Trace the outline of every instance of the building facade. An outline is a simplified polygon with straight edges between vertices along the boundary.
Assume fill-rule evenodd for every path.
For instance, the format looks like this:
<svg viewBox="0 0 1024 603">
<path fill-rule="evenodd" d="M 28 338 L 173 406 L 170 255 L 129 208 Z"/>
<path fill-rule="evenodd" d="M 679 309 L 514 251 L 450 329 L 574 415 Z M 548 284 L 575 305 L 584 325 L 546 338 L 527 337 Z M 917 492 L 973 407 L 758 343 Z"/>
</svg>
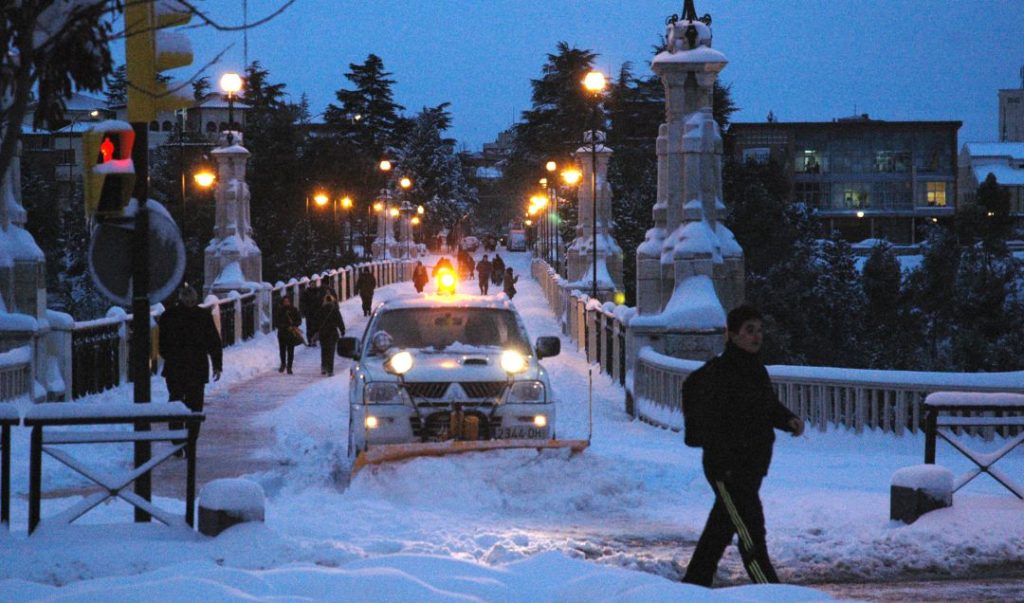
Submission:
<svg viewBox="0 0 1024 603">
<path fill-rule="evenodd" d="M 1016 89 L 1007 89 L 999 90 L 999 141 L 1004 142 L 1024 142 L 1024 87 Z M 1024 75 L 1024 68 L 1021 73 Z"/>
<path fill-rule="evenodd" d="M 919 238 L 918 229 L 922 224 L 950 217 L 956 212 L 957 190 L 959 121 L 924 121 L 896 122 L 877 120 L 862 115 L 828 122 L 793 122 L 733 123 L 728 131 L 734 160 L 764 162 L 772 159 L 783 165 L 791 186 L 791 200 L 808 204 L 830 230 L 838 230 L 847 240 L 856 241 L 872 238 L 885 238 L 896 244 L 914 244 Z"/>
<path fill-rule="evenodd" d="M 1024 227 L 1024 142 L 990 142 L 986 143 L 964 143 L 959 157 L 960 169 L 960 204 L 974 202 L 978 186 L 991 174 L 995 176 L 998 184 L 1010 193 L 1010 214 L 1017 227 Z"/>
</svg>

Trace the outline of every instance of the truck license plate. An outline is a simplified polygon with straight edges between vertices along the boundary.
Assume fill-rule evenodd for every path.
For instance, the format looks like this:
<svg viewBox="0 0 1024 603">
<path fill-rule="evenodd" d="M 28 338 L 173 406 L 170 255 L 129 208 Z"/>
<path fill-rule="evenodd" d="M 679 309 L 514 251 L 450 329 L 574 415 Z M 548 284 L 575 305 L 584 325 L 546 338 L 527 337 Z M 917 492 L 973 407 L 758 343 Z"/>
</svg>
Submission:
<svg viewBox="0 0 1024 603">
<path fill-rule="evenodd" d="M 539 439 L 545 437 L 544 429 L 528 426 L 512 426 L 510 427 L 500 427 L 496 429 L 495 439 Z"/>
</svg>

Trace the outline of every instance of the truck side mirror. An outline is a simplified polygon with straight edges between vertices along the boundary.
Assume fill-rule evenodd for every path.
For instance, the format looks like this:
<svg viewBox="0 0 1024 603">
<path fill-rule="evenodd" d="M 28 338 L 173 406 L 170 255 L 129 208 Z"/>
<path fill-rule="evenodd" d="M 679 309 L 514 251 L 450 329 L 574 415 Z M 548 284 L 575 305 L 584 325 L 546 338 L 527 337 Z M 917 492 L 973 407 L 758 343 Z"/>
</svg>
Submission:
<svg viewBox="0 0 1024 603">
<path fill-rule="evenodd" d="M 359 339 L 352 337 L 343 337 L 338 340 L 337 348 L 337 352 L 339 356 L 355 360 L 359 359 L 358 347 Z"/>
<path fill-rule="evenodd" d="M 544 337 L 539 337 L 536 342 L 536 352 L 538 360 L 543 358 L 556 356 L 560 354 L 561 343 L 559 337 L 548 336 Z"/>
</svg>

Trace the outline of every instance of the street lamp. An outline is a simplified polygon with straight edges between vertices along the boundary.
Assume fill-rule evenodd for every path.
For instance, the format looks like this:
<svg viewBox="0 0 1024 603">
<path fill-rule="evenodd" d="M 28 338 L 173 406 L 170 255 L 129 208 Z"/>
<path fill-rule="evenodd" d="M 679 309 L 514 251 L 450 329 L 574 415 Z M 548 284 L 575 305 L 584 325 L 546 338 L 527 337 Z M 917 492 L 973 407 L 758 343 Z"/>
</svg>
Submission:
<svg viewBox="0 0 1024 603">
<path fill-rule="evenodd" d="M 347 220 L 349 237 L 347 250 L 349 255 L 348 257 L 351 261 L 351 255 L 354 249 L 353 242 L 353 233 L 351 213 L 354 206 L 354 203 L 350 196 L 346 195 L 340 201 L 341 206 L 346 212 L 346 216 Z"/>
<path fill-rule="evenodd" d="M 591 161 L 592 223 L 592 282 L 591 297 L 597 299 L 597 172 L 596 168 L 597 162 L 597 146 L 598 142 L 597 131 L 598 108 L 607 82 L 604 74 L 599 71 L 593 70 L 587 73 L 583 81 L 584 88 L 591 93 L 592 105 L 590 138 L 591 148 Z"/>
<path fill-rule="evenodd" d="M 216 179 L 216 175 L 211 171 L 204 168 L 194 174 L 193 178 L 196 185 L 202 188 L 208 188 L 213 185 Z"/>
<path fill-rule="evenodd" d="M 548 174 L 545 180 L 548 186 L 547 190 L 549 197 L 549 205 L 547 219 L 550 241 L 548 259 L 555 261 L 557 271 L 557 260 L 554 260 L 558 252 L 557 211 L 557 185 L 555 176 L 558 166 L 555 161 L 546 161 L 545 168 Z"/>
<path fill-rule="evenodd" d="M 234 96 L 242 89 L 242 79 L 238 73 L 228 72 L 223 75 L 219 82 L 222 90 L 227 94 L 229 116 L 228 114 L 228 145 L 233 144 L 233 129 L 234 125 L 233 118 L 233 108 Z"/>
</svg>

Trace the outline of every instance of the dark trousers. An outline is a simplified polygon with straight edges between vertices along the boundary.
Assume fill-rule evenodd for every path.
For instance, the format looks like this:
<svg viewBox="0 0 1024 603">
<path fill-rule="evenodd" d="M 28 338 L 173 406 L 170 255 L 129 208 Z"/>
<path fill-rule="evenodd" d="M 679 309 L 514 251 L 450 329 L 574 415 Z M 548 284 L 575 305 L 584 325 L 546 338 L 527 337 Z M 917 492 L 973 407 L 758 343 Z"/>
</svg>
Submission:
<svg viewBox="0 0 1024 603">
<path fill-rule="evenodd" d="M 294 357 L 294 350 L 295 346 L 288 344 L 283 338 L 279 337 L 278 339 L 279 347 L 279 353 L 281 366 L 290 370 L 292 368 Z"/>
<path fill-rule="evenodd" d="M 735 534 L 739 534 L 739 548 L 744 565 L 752 581 L 756 583 L 778 583 L 779 580 L 768 556 L 763 511 L 759 495 L 759 489 L 763 478 L 758 476 L 743 476 L 717 479 L 705 474 L 715 493 L 715 501 L 684 578 L 684 582 L 710 587 L 720 560 Z"/>
<path fill-rule="evenodd" d="M 181 401 L 193 412 L 202 412 L 204 407 L 205 383 L 199 382 L 190 382 L 179 379 L 172 378 L 166 380 L 169 395 L 168 402 Z M 168 426 L 170 430 L 179 430 L 184 429 L 184 423 L 178 422 L 170 422 Z M 198 426 L 196 432 L 198 438 Z"/>
<path fill-rule="evenodd" d="M 480 276 L 479 283 L 480 291 L 482 295 L 487 295 L 489 290 L 490 281 L 490 277 Z"/>
<path fill-rule="evenodd" d="M 321 337 L 321 365 L 322 371 L 326 371 L 330 374 L 333 374 L 335 355 L 338 338 L 335 336 L 333 337 Z"/>
<path fill-rule="evenodd" d="M 371 312 L 372 306 L 372 294 L 367 295 L 365 294 L 360 294 L 361 299 L 362 303 L 362 308 L 364 316 L 369 316 Z"/>
</svg>

